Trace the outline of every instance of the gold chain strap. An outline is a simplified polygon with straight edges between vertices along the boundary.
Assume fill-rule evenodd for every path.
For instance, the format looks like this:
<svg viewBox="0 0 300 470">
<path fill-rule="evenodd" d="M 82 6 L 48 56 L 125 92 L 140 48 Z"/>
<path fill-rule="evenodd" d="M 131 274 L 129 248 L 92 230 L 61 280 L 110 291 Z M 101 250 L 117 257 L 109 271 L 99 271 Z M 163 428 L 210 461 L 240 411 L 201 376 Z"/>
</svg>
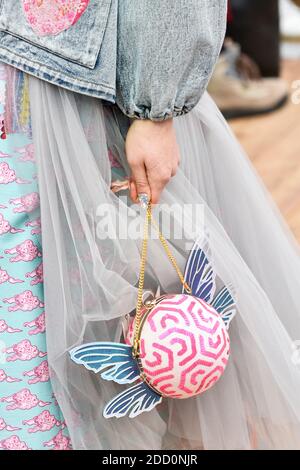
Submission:
<svg viewBox="0 0 300 470">
<path fill-rule="evenodd" d="M 137 301 L 135 323 L 133 346 L 133 355 L 138 358 L 139 352 L 139 335 L 142 316 L 143 298 L 143 294 L 146 264 L 149 233 L 149 228 L 152 223 L 158 234 L 161 243 L 171 263 L 175 269 L 180 280 L 185 289 L 186 292 L 191 293 L 191 289 L 185 280 L 183 275 L 170 249 L 166 240 L 162 234 L 157 223 L 156 222 L 153 217 L 151 207 L 151 203 L 149 202 L 146 208 L 146 216 L 144 225 L 142 246 L 141 251 L 140 271 L 139 278 Z"/>
</svg>

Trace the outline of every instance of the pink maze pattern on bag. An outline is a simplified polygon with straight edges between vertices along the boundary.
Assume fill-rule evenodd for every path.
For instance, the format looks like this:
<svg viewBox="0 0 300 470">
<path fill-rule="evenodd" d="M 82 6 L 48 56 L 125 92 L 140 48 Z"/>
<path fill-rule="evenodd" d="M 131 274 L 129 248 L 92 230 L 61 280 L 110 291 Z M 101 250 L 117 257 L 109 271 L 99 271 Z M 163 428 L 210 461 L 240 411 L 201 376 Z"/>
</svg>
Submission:
<svg viewBox="0 0 300 470">
<path fill-rule="evenodd" d="M 40 36 L 55 35 L 60 33 L 76 23 L 87 8 L 90 0 L 22 0 L 23 9 L 28 22 L 36 34 Z"/>
<path fill-rule="evenodd" d="M 207 303 L 195 297 L 179 294 L 167 298 L 159 303 L 149 314 L 142 328 L 141 341 L 141 360 L 144 372 L 151 385 L 162 395 L 174 398 L 187 398 L 201 393 L 209 389 L 220 378 L 224 371 L 227 363 L 230 349 L 229 338 L 225 325 L 219 314 Z M 133 325 L 131 325 L 128 340 L 132 342 Z"/>
</svg>

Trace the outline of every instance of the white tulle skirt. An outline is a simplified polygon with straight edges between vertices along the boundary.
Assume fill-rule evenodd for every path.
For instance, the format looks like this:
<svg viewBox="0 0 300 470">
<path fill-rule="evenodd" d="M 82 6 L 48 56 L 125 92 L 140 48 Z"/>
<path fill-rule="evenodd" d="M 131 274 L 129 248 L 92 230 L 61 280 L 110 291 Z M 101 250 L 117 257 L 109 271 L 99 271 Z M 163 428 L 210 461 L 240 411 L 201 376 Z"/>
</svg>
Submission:
<svg viewBox="0 0 300 470">
<path fill-rule="evenodd" d="M 168 235 L 173 253 L 183 269 L 193 240 L 202 232 L 209 246 L 215 270 L 224 283 L 233 285 L 237 296 L 238 313 L 230 325 L 231 357 L 224 375 L 213 388 L 197 398 L 182 400 L 166 400 L 154 410 L 134 419 L 126 418 L 105 420 L 102 416 L 104 405 L 122 389 L 119 385 L 102 380 L 95 374 L 71 362 L 68 351 L 81 343 L 105 340 L 119 340 L 126 315 L 134 310 L 136 304 L 140 238 L 128 235 L 128 219 L 140 220 L 138 208 L 130 204 L 124 191 L 117 195 L 111 191 L 111 164 L 107 148 L 111 149 L 118 166 L 128 175 L 129 171 L 124 150 L 124 140 L 130 121 L 113 106 L 105 106 L 98 100 L 77 95 L 32 78 L 30 82 L 30 93 L 33 135 L 37 158 L 42 217 L 46 316 L 48 355 L 54 391 L 67 423 L 74 449 L 263 449 L 300 448 L 300 356 L 296 350 L 300 336 L 300 259 L 297 245 L 222 116 L 209 96 L 205 94 L 195 109 L 186 116 L 175 118 L 175 125 L 182 158 L 179 171 L 164 191 L 160 207 L 155 208 L 158 217 L 172 209 L 171 220 L 178 233 L 182 229 L 183 236 Z M 180 291 L 180 284 L 158 241 L 150 240 L 146 287 L 172 293 Z M 188 211 L 186 207 L 203 209 Z"/>
</svg>

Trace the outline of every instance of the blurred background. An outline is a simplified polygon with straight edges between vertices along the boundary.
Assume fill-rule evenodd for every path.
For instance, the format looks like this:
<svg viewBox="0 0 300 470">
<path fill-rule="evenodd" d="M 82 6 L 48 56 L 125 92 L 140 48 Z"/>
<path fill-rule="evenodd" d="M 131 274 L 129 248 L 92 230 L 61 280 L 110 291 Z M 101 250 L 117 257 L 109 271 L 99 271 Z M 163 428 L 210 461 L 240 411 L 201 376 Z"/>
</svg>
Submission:
<svg viewBox="0 0 300 470">
<path fill-rule="evenodd" d="M 247 152 L 251 160 L 276 202 L 298 240 L 300 243 L 300 0 L 229 0 L 227 33 L 222 52 L 209 85 L 209 91 L 224 114 L 237 137 Z"/>
</svg>

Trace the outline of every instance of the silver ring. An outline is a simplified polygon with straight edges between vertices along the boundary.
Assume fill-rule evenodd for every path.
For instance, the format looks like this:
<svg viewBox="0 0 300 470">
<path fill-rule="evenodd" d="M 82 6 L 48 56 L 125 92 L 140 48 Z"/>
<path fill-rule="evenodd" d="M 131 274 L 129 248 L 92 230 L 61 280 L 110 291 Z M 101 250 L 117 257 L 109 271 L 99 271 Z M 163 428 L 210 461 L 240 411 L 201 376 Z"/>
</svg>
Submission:
<svg viewBox="0 0 300 470">
<path fill-rule="evenodd" d="M 149 198 L 147 194 L 145 193 L 140 193 L 139 195 L 138 193 L 138 198 L 140 203 L 143 208 L 147 208 L 147 207 L 149 203 Z"/>
</svg>

